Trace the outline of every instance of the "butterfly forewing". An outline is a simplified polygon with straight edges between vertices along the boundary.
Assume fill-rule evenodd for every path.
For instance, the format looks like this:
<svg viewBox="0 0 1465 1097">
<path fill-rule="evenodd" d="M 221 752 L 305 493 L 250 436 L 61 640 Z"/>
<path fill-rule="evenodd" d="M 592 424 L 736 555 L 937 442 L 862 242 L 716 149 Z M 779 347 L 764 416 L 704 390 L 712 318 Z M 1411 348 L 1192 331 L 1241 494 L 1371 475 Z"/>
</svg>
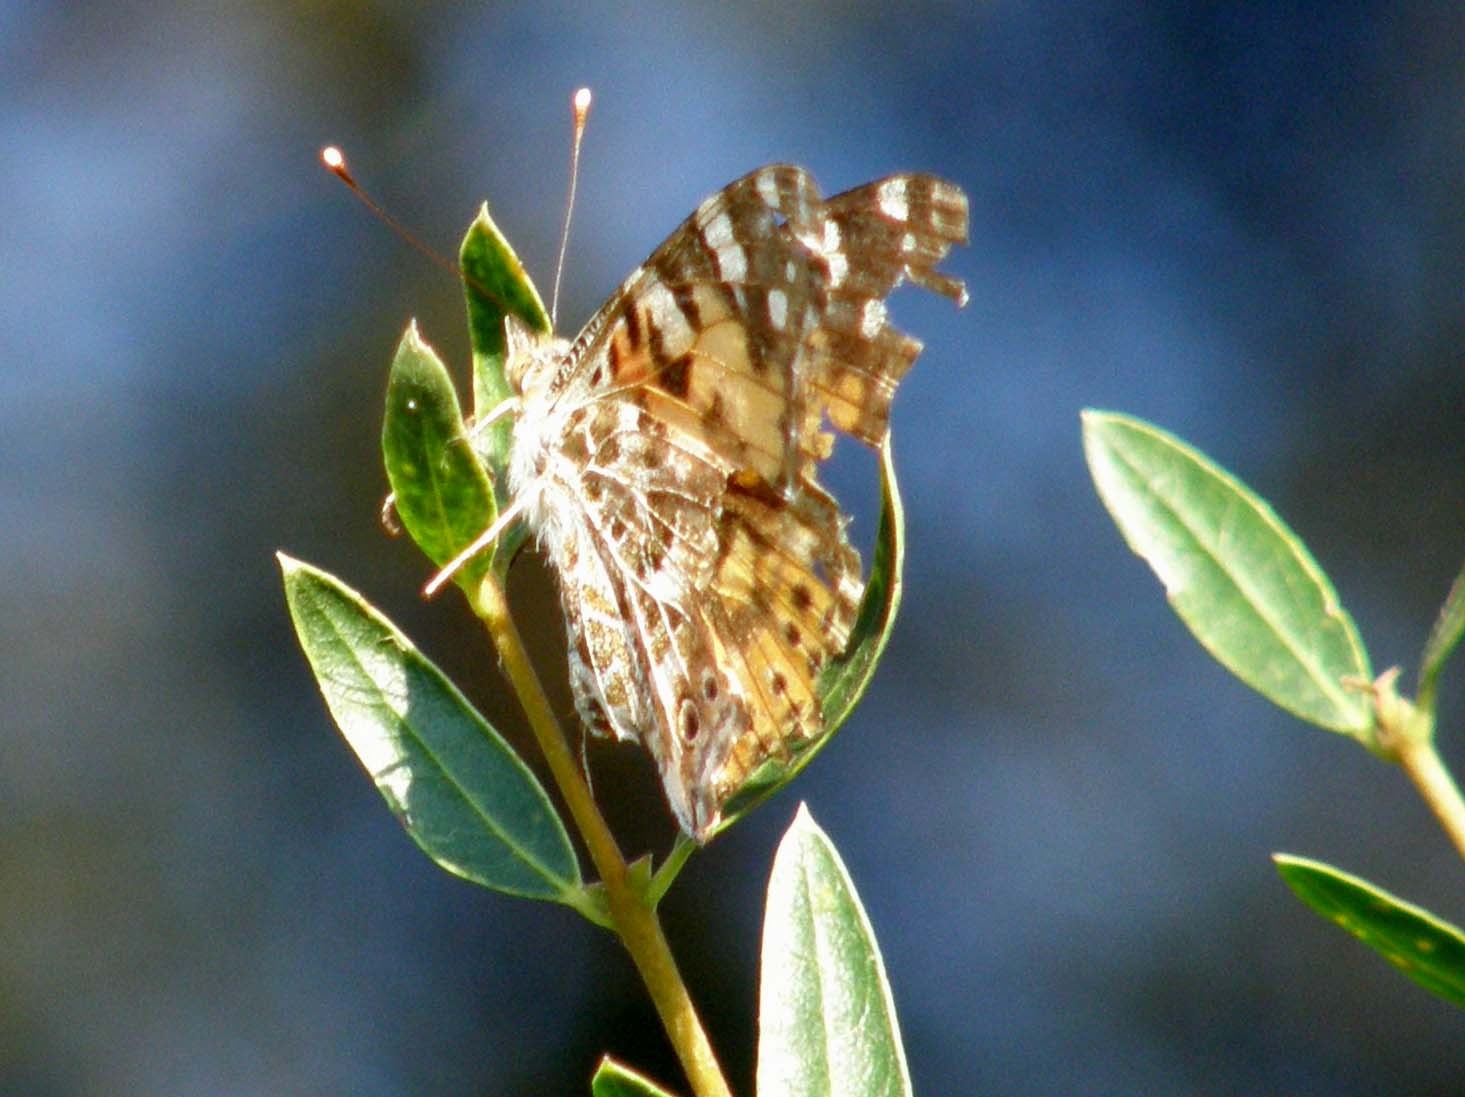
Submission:
<svg viewBox="0 0 1465 1097">
<path fill-rule="evenodd" d="M 754 172 L 709 198 L 618 290 L 568 349 L 540 348 L 508 371 L 524 398 L 510 462 L 511 487 L 558 576 L 570 639 L 571 678 L 578 710 L 589 728 L 644 743 L 658 764 L 667 797 L 683 829 L 700 840 L 716 825 L 722 806 L 757 765 L 820 735 L 824 727 L 815 686 L 820 668 L 844 650 L 862 591 L 860 560 L 845 536 L 846 518 L 816 477 L 833 444 L 829 425 L 873 445 L 884 439 L 894 389 L 921 347 L 887 321 L 883 298 L 904 279 L 964 301 L 962 285 L 934 267 L 966 233 L 966 200 L 959 188 L 926 175 L 899 175 L 822 201 L 804 170 L 779 164 Z"/>
</svg>

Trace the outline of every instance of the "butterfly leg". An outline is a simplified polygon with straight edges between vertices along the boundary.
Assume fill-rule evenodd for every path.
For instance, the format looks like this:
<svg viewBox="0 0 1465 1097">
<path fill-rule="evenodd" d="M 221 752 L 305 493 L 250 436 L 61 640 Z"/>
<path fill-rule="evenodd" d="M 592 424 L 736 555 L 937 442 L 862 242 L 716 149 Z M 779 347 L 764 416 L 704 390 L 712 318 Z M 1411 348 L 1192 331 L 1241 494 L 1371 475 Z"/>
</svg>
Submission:
<svg viewBox="0 0 1465 1097">
<path fill-rule="evenodd" d="M 515 396 L 506 398 L 495 405 L 486 416 L 472 424 L 468 432 L 470 439 L 475 439 L 484 430 L 505 418 L 518 415 L 522 408 L 522 398 Z"/>
<path fill-rule="evenodd" d="M 496 520 L 436 574 L 426 585 L 423 591 L 424 597 L 431 598 L 459 571 L 474 557 L 497 541 L 504 531 L 519 519 L 524 508 L 521 500 L 516 500 L 501 512 Z"/>
</svg>

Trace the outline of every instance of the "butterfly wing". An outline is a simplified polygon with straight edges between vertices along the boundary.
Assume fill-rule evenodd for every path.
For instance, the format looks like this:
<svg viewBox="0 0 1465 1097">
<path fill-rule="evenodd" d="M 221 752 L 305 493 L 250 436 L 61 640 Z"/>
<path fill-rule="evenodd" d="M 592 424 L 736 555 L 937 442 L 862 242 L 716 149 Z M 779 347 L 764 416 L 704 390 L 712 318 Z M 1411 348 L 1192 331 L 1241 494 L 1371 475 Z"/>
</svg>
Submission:
<svg viewBox="0 0 1465 1097">
<path fill-rule="evenodd" d="M 600 715 L 619 736 L 643 741 L 657 762 L 669 800 L 685 831 L 701 839 L 716 824 L 721 806 L 758 764 L 823 731 L 816 688 L 818 672 L 847 642 L 862 590 L 860 559 L 845 537 L 846 519 L 816 477 L 833 444 L 825 422 L 872 445 L 884 439 L 893 392 L 921 347 L 887 321 L 883 298 L 904 279 L 963 301 L 961 282 L 934 270 L 951 246 L 966 237 L 966 200 L 959 188 L 926 175 L 895 176 L 822 201 L 807 172 L 778 164 L 754 172 L 709 198 L 610 299 L 573 345 L 552 394 L 567 424 L 562 454 L 580 458 L 565 478 L 565 505 L 581 510 L 583 545 L 598 561 L 588 588 L 559 566 L 575 658 L 590 671 L 575 677 L 580 712 Z M 635 688 L 644 694 L 639 706 L 610 701 Z M 591 613 L 604 632 L 600 646 L 587 640 Z"/>
<path fill-rule="evenodd" d="M 643 742 L 658 765 L 669 802 L 686 832 L 702 838 L 716 822 L 722 804 L 749 768 L 821 729 L 814 679 L 827 657 L 843 649 L 854 605 L 845 606 L 818 571 L 821 566 L 858 585 L 859 559 L 843 540 L 841 517 L 829 497 L 808 491 L 792 502 L 755 478 L 749 478 L 707 445 L 632 402 L 588 404 L 576 417 L 580 442 L 566 447 L 567 454 L 587 446 L 585 458 L 563 482 L 561 513 L 577 515 L 548 547 L 560 579 L 571 644 L 572 687 L 587 727 Z"/>
<path fill-rule="evenodd" d="M 740 179 L 706 200 L 619 289 L 582 332 L 569 354 L 576 367 L 562 378 L 564 399 L 574 402 L 614 398 L 635 389 L 635 399 L 662 420 L 704 439 L 722 454 L 771 482 L 791 483 L 803 413 L 802 379 L 796 365 L 824 310 L 825 266 L 789 229 L 806 235 L 818 231 L 820 198 L 807 173 L 795 167 L 774 164 Z"/>
</svg>

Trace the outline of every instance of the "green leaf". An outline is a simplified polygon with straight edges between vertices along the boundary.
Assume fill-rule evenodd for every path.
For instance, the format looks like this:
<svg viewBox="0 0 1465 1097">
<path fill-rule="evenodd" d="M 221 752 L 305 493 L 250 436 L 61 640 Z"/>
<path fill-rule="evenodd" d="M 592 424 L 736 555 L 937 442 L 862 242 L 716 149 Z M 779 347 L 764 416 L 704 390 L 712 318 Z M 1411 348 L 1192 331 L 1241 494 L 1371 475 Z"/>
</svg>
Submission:
<svg viewBox="0 0 1465 1097">
<path fill-rule="evenodd" d="M 846 651 L 829 665 L 821 675 L 819 689 L 826 728 L 826 733 L 809 757 L 828 741 L 828 737 L 844 723 L 866 691 L 889 640 L 901 598 L 905 551 L 904 512 L 896 478 L 891 449 L 888 445 L 881 449 L 882 507 L 871 570 L 858 614 Z"/>
<path fill-rule="evenodd" d="M 1285 882 L 1310 908 L 1354 935 L 1419 985 L 1457 1006 L 1465 1008 L 1465 935 L 1456 927 L 1362 879 L 1317 861 L 1277 853 L 1273 858 Z"/>
<path fill-rule="evenodd" d="M 285 590 L 296 632 L 335 722 L 395 814 L 421 849 L 446 870 L 485 886 L 524 897 L 557 900 L 583 910 L 585 904 L 577 861 L 569 839 L 543 788 L 516 754 L 430 661 L 425 658 L 396 627 L 339 579 L 280 553 Z"/>
<path fill-rule="evenodd" d="M 768 891 L 761 956 L 760 1027 L 756 1089 L 760 1097 L 893 1097 L 911 1094 L 910 1082 L 889 986 L 875 938 L 846 869 L 830 841 L 801 805 L 776 854 Z"/>
<path fill-rule="evenodd" d="M 608 1056 L 604 1056 L 592 1080 L 592 1097 L 672 1097 L 671 1092 L 658 1086 L 644 1076 L 617 1062 Z"/>
<path fill-rule="evenodd" d="M 656 909 L 693 853 L 699 848 L 696 841 L 683 832 L 678 831 L 673 846 L 660 866 L 656 867 L 643 893 L 644 900 L 652 909 Z"/>
<path fill-rule="evenodd" d="M 1163 584 L 1172 607 L 1211 654 L 1252 688 L 1302 719 L 1371 743 L 1372 711 L 1369 695 L 1347 688 L 1343 679 L 1371 680 L 1367 656 L 1352 620 L 1340 605 L 1331 584 L 1300 541 L 1267 504 L 1229 474 L 1177 438 L 1145 422 L 1122 415 L 1089 410 L 1082 413 L 1085 454 L 1099 494 L 1131 548 L 1148 562 Z"/>
<path fill-rule="evenodd" d="M 822 736 L 794 748 L 787 758 L 769 758 L 755 769 L 724 807 L 722 820 L 712 833 L 718 834 L 791 781 L 828 743 L 866 691 L 890 637 L 901 598 L 905 550 L 904 514 L 891 451 L 888 445 L 881 449 L 882 507 L 871 570 L 846 651 L 826 667 L 817 683 L 825 727 Z"/>
<path fill-rule="evenodd" d="M 400 520 L 424 553 L 441 568 L 494 521 L 497 511 L 492 483 L 468 442 L 458 401 L 449 375 L 433 350 L 420 339 L 415 323 L 408 327 L 397 349 L 390 376 L 383 433 L 383 453 Z M 455 580 L 469 591 L 475 589 L 495 557 L 487 549 L 460 570 Z"/>
<path fill-rule="evenodd" d="M 1465 569 L 1462 570 L 1452 585 L 1426 645 L 1422 658 L 1417 701 L 1418 707 L 1433 719 L 1438 675 L 1444 663 L 1452 653 L 1465 633 Z"/>
<path fill-rule="evenodd" d="M 503 322 L 506 314 L 516 315 L 533 330 L 548 333 L 551 329 L 550 319 L 535 288 L 516 253 L 490 217 L 486 202 L 465 237 L 460 250 L 460 268 L 463 275 L 474 364 L 475 415 L 480 419 L 512 394 L 504 376 L 505 336 Z M 487 463 L 502 476 L 511 436 L 511 424 L 507 420 L 486 429 L 476 443 Z"/>
</svg>

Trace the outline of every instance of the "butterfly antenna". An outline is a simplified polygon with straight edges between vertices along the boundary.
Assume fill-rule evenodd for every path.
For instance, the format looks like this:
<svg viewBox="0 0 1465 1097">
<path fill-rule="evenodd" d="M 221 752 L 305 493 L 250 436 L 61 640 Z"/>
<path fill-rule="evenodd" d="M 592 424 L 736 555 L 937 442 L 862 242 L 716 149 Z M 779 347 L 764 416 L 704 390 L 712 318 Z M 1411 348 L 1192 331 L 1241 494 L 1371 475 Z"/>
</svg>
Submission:
<svg viewBox="0 0 1465 1097">
<path fill-rule="evenodd" d="M 478 292 L 509 311 L 501 296 L 464 272 L 452 260 L 423 242 L 418 236 L 370 196 L 356 180 L 348 168 L 343 152 L 336 146 L 326 146 L 320 153 L 323 166 L 340 180 L 382 221 L 400 238 L 435 265 L 445 270 L 455 278 L 466 282 Z"/>
<path fill-rule="evenodd" d="M 592 97 L 590 89 L 586 87 L 578 90 L 572 99 L 573 129 L 571 160 L 566 208 L 553 287 L 551 305 L 551 327 L 555 326 L 558 301 L 576 193 L 581 145 Z"/>
</svg>

